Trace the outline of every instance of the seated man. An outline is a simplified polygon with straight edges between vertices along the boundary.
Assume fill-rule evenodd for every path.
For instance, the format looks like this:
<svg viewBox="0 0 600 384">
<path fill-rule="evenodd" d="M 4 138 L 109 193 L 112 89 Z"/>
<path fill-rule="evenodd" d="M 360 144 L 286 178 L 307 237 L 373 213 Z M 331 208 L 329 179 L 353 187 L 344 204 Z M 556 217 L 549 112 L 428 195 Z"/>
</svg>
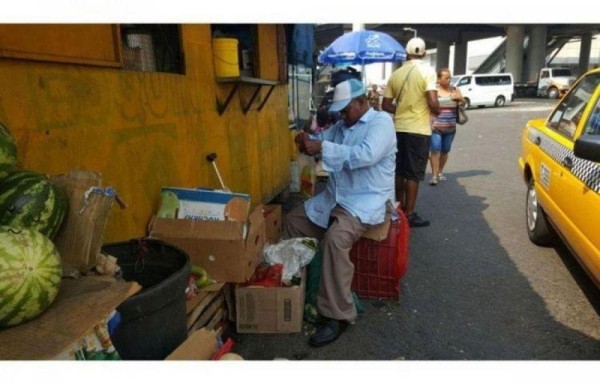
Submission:
<svg viewBox="0 0 600 384">
<path fill-rule="evenodd" d="M 320 139 L 314 139 L 306 132 L 299 133 L 295 139 L 300 151 L 309 155 L 321 155 L 324 170 L 330 173 L 325 190 L 309 200 L 287 215 L 283 227 L 283 238 L 302 237 L 311 237 L 319 239 L 323 257 L 320 286 L 317 301 L 318 311 L 326 319 L 310 339 L 311 346 L 321 346 L 336 340 L 349 324 L 354 321 L 357 315 L 351 292 L 354 267 L 349 258 L 350 249 L 365 231 L 382 222 L 391 214 L 394 191 L 396 141 L 395 129 L 388 113 L 376 111 L 370 108 L 362 81 L 351 79 L 340 83 L 336 86 L 330 112 L 340 112 L 342 119 L 320 134 Z"/>
</svg>

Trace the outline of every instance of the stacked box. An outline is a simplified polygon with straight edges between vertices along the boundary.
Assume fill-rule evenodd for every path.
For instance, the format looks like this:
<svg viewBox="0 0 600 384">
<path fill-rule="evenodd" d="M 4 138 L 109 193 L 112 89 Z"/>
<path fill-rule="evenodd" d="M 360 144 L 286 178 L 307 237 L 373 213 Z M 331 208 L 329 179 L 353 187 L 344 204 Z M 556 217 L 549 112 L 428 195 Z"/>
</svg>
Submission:
<svg viewBox="0 0 600 384">
<path fill-rule="evenodd" d="M 263 213 L 265 224 L 266 239 L 266 244 L 276 244 L 279 240 L 281 236 L 282 226 L 282 205 L 263 205 Z"/>
</svg>

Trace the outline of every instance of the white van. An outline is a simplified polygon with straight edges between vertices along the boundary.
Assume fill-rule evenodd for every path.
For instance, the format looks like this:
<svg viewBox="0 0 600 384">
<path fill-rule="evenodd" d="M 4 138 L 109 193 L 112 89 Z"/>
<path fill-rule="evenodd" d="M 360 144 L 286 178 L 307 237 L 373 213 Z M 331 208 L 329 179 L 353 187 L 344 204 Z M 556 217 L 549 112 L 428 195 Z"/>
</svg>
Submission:
<svg viewBox="0 0 600 384">
<path fill-rule="evenodd" d="M 474 106 L 492 106 L 501 107 L 508 103 L 512 102 L 514 98 L 514 84 L 512 74 L 508 73 L 502 73 L 498 74 L 484 74 L 462 75 L 452 77 L 450 84 L 458 88 L 465 99 L 467 108 Z"/>
</svg>

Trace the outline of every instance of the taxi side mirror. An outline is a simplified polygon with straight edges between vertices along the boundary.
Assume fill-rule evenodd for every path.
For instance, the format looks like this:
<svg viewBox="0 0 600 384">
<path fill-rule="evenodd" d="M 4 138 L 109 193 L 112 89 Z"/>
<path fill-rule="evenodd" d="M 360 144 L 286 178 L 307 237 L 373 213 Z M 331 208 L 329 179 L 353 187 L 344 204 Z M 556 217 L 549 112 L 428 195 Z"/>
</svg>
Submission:
<svg viewBox="0 0 600 384">
<path fill-rule="evenodd" d="M 600 135 L 583 135 L 576 140 L 574 144 L 574 153 L 577 157 L 588 160 L 596 162 L 600 162 Z"/>
</svg>

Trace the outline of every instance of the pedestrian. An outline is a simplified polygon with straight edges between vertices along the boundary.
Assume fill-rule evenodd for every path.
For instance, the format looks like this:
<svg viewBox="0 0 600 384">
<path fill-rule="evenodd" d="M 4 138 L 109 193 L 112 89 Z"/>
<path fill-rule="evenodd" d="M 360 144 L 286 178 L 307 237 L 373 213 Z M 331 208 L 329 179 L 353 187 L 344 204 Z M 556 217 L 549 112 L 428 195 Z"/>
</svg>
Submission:
<svg viewBox="0 0 600 384">
<path fill-rule="evenodd" d="M 382 110 L 394 114 L 394 123 L 396 132 L 398 152 L 396 159 L 396 166 L 395 189 L 396 198 L 405 212 L 410 226 L 415 227 L 429 226 L 430 222 L 421 218 L 415 210 L 416 201 L 420 183 L 424 178 L 429 155 L 432 117 L 438 114 L 439 106 L 437 95 L 437 76 L 435 70 L 428 64 L 423 61 L 426 51 L 425 42 L 420 38 L 415 37 L 408 41 L 406 48 L 408 60 L 400 68 L 393 72 L 387 84 L 382 103 Z"/>
<path fill-rule="evenodd" d="M 457 109 L 457 105 L 464 105 L 465 103 L 461 93 L 457 88 L 450 85 L 451 73 L 448 68 L 443 68 L 438 71 L 438 85 L 437 89 L 439 106 L 439 113 L 436 117 L 432 125 L 432 130 L 430 152 L 430 162 L 432 170 L 432 177 L 429 184 L 433 186 L 437 185 L 439 181 L 444 181 L 446 178 L 443 171 L 448 159 L 452 144 L 456 133 Z"/>
<path fill-rule="evenodd" d="M 329 112 L 339 112 L 342 119 L 323 132 L 318 139 L 305 132 L 299 133 L 295 139 L 300 151 L 312 156 L 320 154 L 324 170 L 330 173 L 325 189 L 285 216 L 283 227 L 283 238 L 310 237 L 319 239 L 323 260 L 317 301 L 317 307 L 324 320 L 309 341 L 310 345 L 317 347 L 330 343 L 337 339 L 350 323 L 355 321 L 357 314 L 351 291 L 354 267 L 350 259 L 350 250 L 365 231 L 383 222 L 392 212 L 396 143 L 392 120 L 388 114 L 370 108 L 363 83 L 356 79 L 350 79 L 337 84 Z"/>
<path fill-rule="evenodd" d="M 380 95 L 378 91 L 378 86 L 375 84 L 373 84 L 371 89 L 368 94 L 368 98 L 370 106 L 376 110 L 379 111 L 381 110 L 380 103 Z"/>
</svg>

